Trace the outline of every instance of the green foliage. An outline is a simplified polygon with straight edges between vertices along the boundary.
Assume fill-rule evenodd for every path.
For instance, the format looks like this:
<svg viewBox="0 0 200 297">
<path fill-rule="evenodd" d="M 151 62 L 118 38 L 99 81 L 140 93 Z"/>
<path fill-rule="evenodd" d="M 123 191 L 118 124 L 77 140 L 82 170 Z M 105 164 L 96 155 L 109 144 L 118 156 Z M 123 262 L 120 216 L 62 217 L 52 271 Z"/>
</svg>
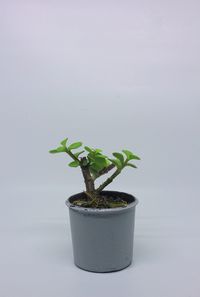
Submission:
<svg viewBox="0 0 200 297">
<path fill-rule="evenodd" d="M 116 158 L 117 159 L 109 159 L 113 165 L 114 164 L 120 171 L 122 169 L 122 165 L 120 160 Z"/>
<path fill-rule="evenodd" d="M 93 150 L 87 146 L 84 147 L 87 152 L 92 153 L 93 153 Z"/>
<path fill-rule="evenodd" d="M 131 163 L 127 163 L 126 166 L 131 166 L 129 167 L 137 168 L 137 166 Z"/>
<path fill-rule="evenodd" d="M 79 162 L 77 161 L 73 161 L 67 165 L 71 166 L 69 167 L 76 167 L 80 166 Z"/>
<path fill-rule="evenodd" d="M 139 160 L 141 159 L 130 151 L 128 150 L 122 150 L 126 156 L 128 160 L 137 159 L 135 160 Z"/>
<path fill-rule="evenodd" d="M 82 142 L 74 142 L 76 143 L 72 143 L 68 148 L 68 150 L 76 149 L 82 146 Z"/>
<path fill-rule="evenodd" d="M 99 153 L 103 151 L 100 149 L 97 149 L 93 150 L 97 153 Z"/>
<path fill-rule="evenodd" d="M 66 144 L 68 140 L 68 138 L 65 138 L 64 140 L 60 142 L 62 146 L 66 147 Z"/>
<path fill-rule="evenodd" d="M 137 166 L 131 163 L 128 163 L 129 161 L 135 159 L 135 160 L 139 160 L 141 159 L 130 151 L 128 150 L 122 150 L 122 151 L 125 155 L 126 159 L 125 159 L 123 154 L 118 152 L 114 152 L 113 155 L 116 158 L 114 159 L 109 159 L 118 169 L 119 170 L 121 171 L 124 167 L 128 166 L 133 168 L 137 168 Z"/>
<path fill-rule="evenodd" d="M 106 156 L 101 153 L 103 151 L 100 149 L 93 149 L 89 147 L 86 146 L 85 149 L 88 152 L 87 157 L 87 158 L 89 162 L 89 169 L 94 178 L 96 178 L 99 174 L 100 171 L 107 167 L 110 163 L 107 156 Z"/>
<path fill-rule="evenodd" d="M 78 152 L 73 155 L 76 156 L 78 158 L 80 154 L 84 153 L 85 151 L 84 150 L 79 152 Z"/>
<path fill-rule="evenodd" d="M 110 164 L 114 164 L 115 167 L 120 171 L 126 166 L 137 168 L 135 164 L 129 163 L 130 160 L 140 160 L 140 158 L 129 150 L 125 149 L 121 151 L 125 154 L 123 155 L 122 153 L 118 152 L 114 152 L 112 153 L 114 157 L 115 158 L 108 158 L 106 155 L 102 154 L 102 150 L 100 149 L 95 149 L 85 145 L 84 150 L 74 153 L 72 153 L 72 150 L 78 149 L 82 146 L 82 142 L 75 142 L 71 144 L 67 147 L 66 145 L 67 145 L 68 138 L 66 138 L 60 142 L 61 146 L 60 146 L 55 149 L 48 151 L 53 154 L 64 152 L 68 153 L 74 160 L 70 163 L 69 164 L 70 167 L 77 167 L 81 164 L 78 163 L 81 161 L 82 166 L 89 166 L 89 169 L 94 178 L 99 176 L 99 173 L 109 167 Z M 84 153 L 86 154 L 84 158 L 83 158 L 79 156 Z"/>
<path fill-rule="evenodd" d="M 58 148 L 48 151 L 53 154 L 57 153 L 66 152 L 66 148 L 62 147 L 56 147 Z"/>
<path fill-rule="evenodd" d="M 51 149 L 53 150 L 49 150 L 49 153 L 53 154 L 58 153 L 57 149 Z"/>
<path fill-rule="evenodd" d="M 114 152 L 113 155 L 115 157 L 120 161 L 122 167 L 124 164 L 124 158 L 123 154 L 116 152 Z"/>
<path fill-rule="evenodd" d="M 49 151 L 52 154 L 60 153 L 64 152 L 70 156 L 73 160 L 68 165 L 75 168 L 79 166 L 83 172 L 87 171 L 87 177 L 84 176 L 85 181 L 86 185 L 90 183 L 95 181 L 99 177 L 104 174 L 109 172 L 113 168 L 115 169 L 113 173 L 103 184 L 99 186 L 99 188 L 95 190 L 97 193 L 102 191 L 108 184 L 112 182 L 115 177 L 120 174 L 123 169 L 127 167 L 137 168 L 136 165 L 130 162 L 132 160 L 140 160 L 140 158 L 132 152 L 126 149 L 122 150 L 122 152 L 112 152 L 113 158 L 110 158 L 102 153 L 102 150 L 97 148 L 95 149 L 84 145 L 84 149 L 80 150 L 77 153 L 72 151 L 82 147 L 83 143 L 79 141 L 71 144 L 67 147 L 68 138 L 66 138 L 60 142 L 61 146 L 58 147 Z"/>
</svg>

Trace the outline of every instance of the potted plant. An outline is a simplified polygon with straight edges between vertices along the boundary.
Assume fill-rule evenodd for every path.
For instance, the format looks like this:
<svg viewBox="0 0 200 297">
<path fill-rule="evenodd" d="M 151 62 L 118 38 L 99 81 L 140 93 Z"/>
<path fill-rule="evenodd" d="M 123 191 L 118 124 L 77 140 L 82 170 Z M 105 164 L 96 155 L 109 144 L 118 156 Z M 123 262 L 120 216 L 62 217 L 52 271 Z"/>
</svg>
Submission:
<svg viewBox="0 0 200 297">
<path fill-rule="evenodd" d="M 75 265 L 85 270 L 96 272 L 108 272 L 120 270 L 130 265 L 132 261 L 135 212 L 135 207 L 138 201 L 135 197 L 130 194 L 116 191 L 105 191 L 104 189 L 121 173 L 123 169 L 128 167 L 137 168 L 132 162 L 132 160 L 140 160 L 140 158 L 128 150 L 122 150 L 122 152 L 112 152 L 113 158 L 109 158 L 99 149 L 95 149 L 87 146 L 83 146 L 82 142 L 77 142 L 67 145 L 67 138 L 61 142 L 59 147 L 49 151 L 53 154 L 60 153 L 65 153 L 73 160 L 68 165 L 75 168 L 80 167 L 85 183 L 85 191 L 74 195 L 68 198 L 66 203 L 69 208 L 71 230 L 73 247 L 74 261 Z M 114 171 L 104 182 L 95 188 L 95 181 L 101 176 L 110 172 Z"/>
</svg>

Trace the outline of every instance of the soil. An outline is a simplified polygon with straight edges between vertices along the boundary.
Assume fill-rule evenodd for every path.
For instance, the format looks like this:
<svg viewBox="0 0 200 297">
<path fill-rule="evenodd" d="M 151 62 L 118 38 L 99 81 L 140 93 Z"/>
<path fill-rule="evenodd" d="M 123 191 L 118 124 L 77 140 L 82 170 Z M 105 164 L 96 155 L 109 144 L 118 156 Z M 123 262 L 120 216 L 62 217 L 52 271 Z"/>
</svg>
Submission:
<svg viewBox="0 0 200 297">
<path fill-rule="evenodd" d="M 73 202 L 74 205 L 86 208 L 98 208 L 100 209 L 121 207 L 125 207 L 128 205 L 127 201 L 119 197 L 116 196 L 112 197 L 114 196 L 101 195 L 100 197 L 92 200 L 92 199 L 90 200 L 86 197 L 81 198 L 74 201 Z"/>
</svg>

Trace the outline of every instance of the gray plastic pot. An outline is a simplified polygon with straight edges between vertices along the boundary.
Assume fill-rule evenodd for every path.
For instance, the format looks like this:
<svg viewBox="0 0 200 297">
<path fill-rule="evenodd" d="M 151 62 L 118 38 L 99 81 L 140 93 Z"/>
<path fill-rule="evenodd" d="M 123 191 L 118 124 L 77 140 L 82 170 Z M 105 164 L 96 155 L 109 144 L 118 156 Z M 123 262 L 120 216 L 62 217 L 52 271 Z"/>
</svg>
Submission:
<svg viewBox="0 0 200 297">
<path fill-rule="evenodd" d="M 108 272 L 117 271 L 125 268 L 130 265 L 132 261 L 133 251 L 134 224 L 135 218 L 135 207 L 138 201 L 134 196 L 126 193 L 113 191 L 103 191 L 102 193 L 114 196 L 121 197 L 128 202 L 128 206 L 108 209 L 86 208 L 75 206 L 71 203 L 75 200 L 78 199 L 85 194 L 81 193 L 72 196 L 65 202 L 69 208 L 74 260 L 75 265 L 84 270 L 95 272 Z"/>
</svg>

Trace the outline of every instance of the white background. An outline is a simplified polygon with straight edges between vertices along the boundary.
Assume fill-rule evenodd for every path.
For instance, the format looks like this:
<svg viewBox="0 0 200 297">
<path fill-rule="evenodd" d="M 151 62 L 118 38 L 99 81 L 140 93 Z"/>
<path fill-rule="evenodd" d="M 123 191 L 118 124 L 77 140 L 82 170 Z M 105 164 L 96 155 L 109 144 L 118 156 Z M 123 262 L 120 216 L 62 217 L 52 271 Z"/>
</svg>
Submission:
<svg viewBox="0 0 200 297">
<path fill-rule="evenodd" d="M 199 186 L 200 150 L 199 130 L 200 124 L 200 88 L 199 84 L 200 74 L 200 2 L 196 0 L 170 1 L 147 0 L 125 1 L 4 1 L 0 0 L 0 121 L 1 149 L 0 160 L 1 202 L 0 215 L 1 247 L 0 270 L 0 297 L 45 297 L 64 296 L 83 297 L 87 296 L 186 297 L 198 297 L 200 289 L 199 277 L 200 251 Z M 108 189 L 130 192 L 141 201 L 137 207 L 134 254 L 134 264 L 124 271 L 108 274 L 95 274 L 82 271 L 73 265 L 68 213 L 64 203 L 67 197 L 84 189 L 82 178 L 78 170 L 69 168 L 67 164 L 70 160 L 61 154 L 54 156 L 48 154 L 48 150 L 55 147 L 66 136 L 72 141 L 83 141 L 85 145 L 101 148 L 108 154 L 126 147 L 142 157 L 137 170 L 126 169 Z"/>
</svg>

